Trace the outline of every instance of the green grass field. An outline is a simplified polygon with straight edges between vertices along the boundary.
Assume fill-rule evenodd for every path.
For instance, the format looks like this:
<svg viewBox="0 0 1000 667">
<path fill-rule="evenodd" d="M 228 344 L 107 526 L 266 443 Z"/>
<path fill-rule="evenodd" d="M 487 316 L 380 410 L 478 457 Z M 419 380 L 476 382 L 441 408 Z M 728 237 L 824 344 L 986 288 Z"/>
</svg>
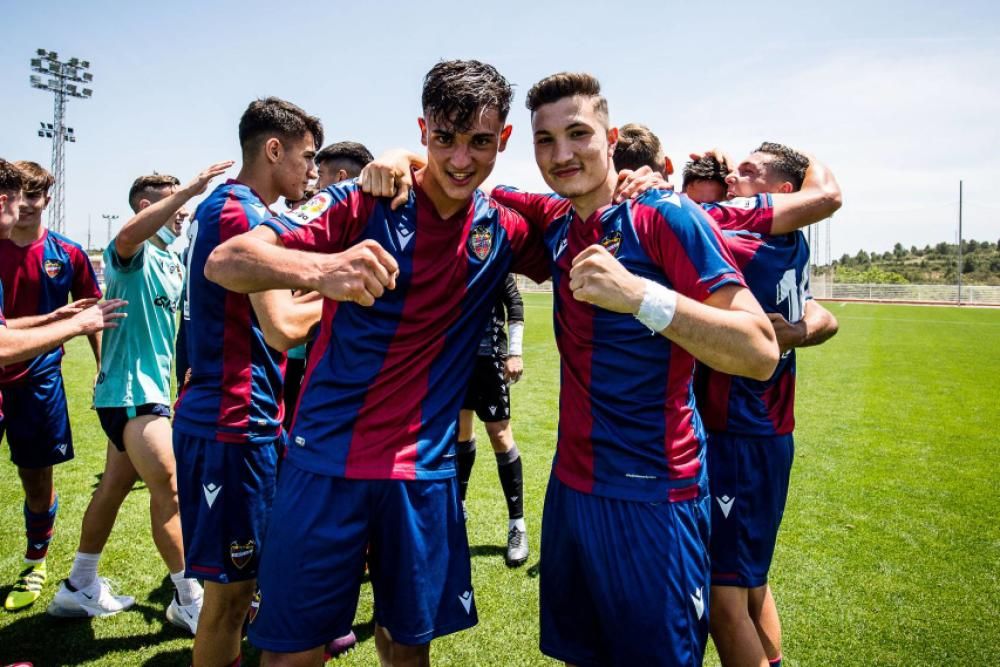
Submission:
<svg viewBox="0 0 1000 667">
<path fill-rule="evenodd" d="M 994 502 L 1000 481 L 1000 310 L 829 304 L 841 323 L 841 333 L 825 346 L 800 352 L 797 445 L 791 493 L 771 579 L 783 619 L 787 665 L 993 665 L 1000 653 L 1000 534 Z M 65 365 L 78 458 L 55 471 L 62 504 L 49 557 L 50 583 L 34 608 L 18 613 L 0 612 L 0 665 L 23 658 L 37 665 L 189 665 L 190 638 L 164 621 L 164 610 L 172 591 L 149 535 L 146 491 L 139 486 L 128 498 L 102 562 L 101 572 L 138 600 L 134 610 L 97 621 L 58 621 L 43 614 L 60 578 L 68 574 L 86 504 L 102 469 L 105 445 L 96 415 L 89 408 L 93 363 L 85 342 L 70 344 Z M 538 652 L 537 601 L 538 528 L 556 427 L 558 368 L 547 295 L 527 295 L 526 378 L 513 389 L 514 431 L 525 461 L 526 509 L 533 553 L 525 567 L 511 571 L 502 564 L 507 516 L 485 434 L 480 431 L 481 454 L 471 482 L 469 536 L 480 621 L 475 629 L 436 641 L 431 652 L 435 663 L 453 665 L 553 665 Z M 15 468 L 6 461 L 0 468 L 0 591 L 4 596 L 20 568 L 24 545 L 20 487 Z M 355 625 L 362 645 L 336 665 L 377 665 L 371 633 L 371 589 L 365 585 Z M 705 664 L 719 664 L 710 646 Z"/>
</svg>

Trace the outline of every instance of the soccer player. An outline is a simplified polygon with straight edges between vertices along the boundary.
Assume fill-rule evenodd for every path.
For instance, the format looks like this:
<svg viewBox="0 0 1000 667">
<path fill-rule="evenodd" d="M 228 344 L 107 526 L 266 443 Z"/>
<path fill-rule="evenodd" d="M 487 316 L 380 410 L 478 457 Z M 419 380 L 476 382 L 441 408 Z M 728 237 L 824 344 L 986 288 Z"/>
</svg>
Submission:
<svg viewBox="0 0 1000 667">
<path fill-rule="evenodd" d="M 518 567 L 526 561 L 529 553 L 523 507 L 523 485 L 522 462 L 513 434 L 510 422 L 511 410 L 508 385 L 518 382 L 523 372 L 522 350 L 524 323 L 523 302 L 514 276 L 509 274 L 497 299 L 485 333 L 479 344 L 475 367 L 459 416 L 456 462 L 460 497 L 464 515 L 466 494 L 476 455 L 473 416 L 477 415 L 483 422 L 496 458 L 498 474 L 508 510 L 507 544 L 504 560 L 509 567 Z M 509 346 L 505 323 L 510 331 Z"/>
<path fill-rule="evenodd" d="M 705 155 L 698 159 L 689 161 L 685 166 L 683 170 L 682 192 L 694 201 L 700 204 L 717 202 L 726 199 L 727 187 L 726 180 L 727 172 L 720 161 L 711 155 Z"/>
<path fill-rule="evenodd" d="M 175 315 L 183 281 L 181 259 L 169 249 L 188 214 L 184 203 L 205 190 L 209 182 L 234 163 L 225 161 L 211 166 L 184 188 L 174 176 L 161 174 L 139 177 L 131 186 L 128 201 L 136 215 L 123 226 L 104 252 L 107 295 L 128 300 L 129 321 L 103 338 L 102 369 L 95 388 L 94 404 L 108 440 L 104 473 L 84 515 L 79 546 L 69 577 L 63 581 L 47 611 L 50 615 L 65 617 L 113 615 L 135 603 L 133 597 L 113 595 L 106 580 L 97 576 L 101 553 L 109 538 L 121 505 L 139 477 L 144 481 L 150 493 L 150 514 L 153 538 L 176 589 L 165 616 L 171 623 L 195 633 L 202 600 L 201 585 L 184 575 L 184 560 L 176 487 L 176 474 L 170 427 L 170 378 L 176 322 Z"/>
<path fill-rule="evenodd" d="M 783 145 L 765 142 L 726 177 L 728 200 L 704 206 L 723 228 L 727 242 L 755 297 L 772 320 L 783 354 L 775 373 L 764 381 L 735 377 L 710 367 L 699 368 L 698 404 L 708 431 L 710 488 L 713 497 L 711 551 L 712 562 L 711 633 L 724 665 L 781 665 L 781 629 L 778 613 L 767 578 L 786 501 L 793 456 L 795 353 L 793 348 L 822 343 L 837 332 L 837 319 L 808 295 L 809 248 L 800 228 L 826 218 L 838 209 L 842 198 L 836 180 L 825 166 Z"/>
<path fill-rule="evenodd" d="M 53 479 L 53 466 L 73 459 L 73 443 L 61 370 L 63 351 L 61 345 L 23 362 L 8 365 L 0 369 L 0 384 L 7 406 L 5 429 L 12 460 L 17 466 L 26 497 L 24 510 L 27 544 L 24 570 L 5 600 L 5 609 L 16 610 L 32 604 L 40 594 L 40 588 L 47 575 L 45 559 L 53 531 L 58 505 Z M 24 183 L 18 219 L 11 228 L 9 237 L 0 241 L 0 281 L 5 287 L 4 311 L 9 319 L 50 315 L 66 304 L 70 295 L 77 299 L 98 299 L 102 294 L 86 251 L 71 240 L 46 228 L 42 223 L 42 215 L 50 200 L 49 190 L 54 182 L 52 175 L 36 163 L 21 161 L 13 165 L 23 173 Z M 100 366 L 100 331 L 94 331 L 87 335 L 99 370 Z"/>
<path fill-rule="evenodd" d="M 770 324 L 744 283 L 716 228 L 688 198 L 657 189 L 621 204 L 611 205 L 617 175 L 612 159 L 618 134 L 608 121 L 607 105 L 596 79 L 588 74 L 560 73 L 541 80 L 528 92 L 537 163 L 546 182 L 561 197 L 530 195 L 498 189 L 493 194 L 546 228 L 545 239 L 553 264 L 555 327 L 561 362 L 559 440 L 543 516 L 540 573 L 541 649 L 546 655 L 577 665 L 689 665 L 701 663 L 708 627 L 708 503 L 703 430 L 693 399 L 692 378 L 696 359 L 732 373 L 767 379 L 780 355 Z"/>
<path fill-rule="evenodd" d="M 210 276 L 230 289 L 247 292 L 278 288 L 318 289 L 326 296 L 320 333 L 310 353 L 298 413 L 290 433 L 261 569 L 261 585 L 250 627 L 250 641 L 264 649 L 264 665 L 319 665 L 324 643 L 348 631 L 355 612 L 368 544 L 371 579 L 375 595 L 376 647 L 383 665 L 428 664 L 431 639 L 475 625 L 476 618 L 467 539 L 459 502 L 454 463 L 456 419 L 496 293 L 511 269 L 541 279 L 548 272 L 540 244 L 522 218 L 476 189 L 489 175 L 512 130 L 505 122 L 513 92 L 508 82 L 491 66 L 475 61 L 442 61 L 424 77 L 421 141 L 427 148 L 427 165 L 413 173 L 414 187 L 403 206 L 392 211 L 389 200 L 363 194 L 357 182 L 337 184 L 319 193 L 311 202 L 217 248 L 208 265 Z M 341 280 L 351 268 L 365 271 L 360 279 Z M 341 262 L 343 268 L 320 270 L 329 262 Z M 289 563 L 289 545 L 297 551 Z"/>
<path fill-rule="evenodd" d="M 176 404 L 173 435 L 186 570 L 186 576 L 204 579 L 204 598 L 194 643 L 193 667 L 217 667 L 239 663 L 241 631 L 255 586 L 259 556 L 273 497 L 277 451 L 281 444 L 283 351 L 303 342 L 319 315 L 319 301 L 297 303 L 287 289 L 246 295 L 229 292 L 204 277 L 205 260 L 217 245 L 254 227 L 271 214 L 268 207 L 282 196 L 297 200 L 316 176 L 313 159 L 322 140 L 322 124 L 298 107 L 276 97 L 252 101 L 240 120 L 239 134 L 243 163 L 237 178 L 216 187 L 195 211 L 186 274 L 187 353 L 191 371 Z"/>
<path fill-rule="evenodd" d="M 667 183 L 674 170 L 671 159 L 666 155 L 659 139 L 647 126 L 636 123 L 630 123 L 619 127 L 618 139 L 613 157 L 614 165 L 618 171 L 627 170 L 635 171 L 640 169 L 644 166 L 649 166 L 654 172 L 658 172 Z"/>
</svg>

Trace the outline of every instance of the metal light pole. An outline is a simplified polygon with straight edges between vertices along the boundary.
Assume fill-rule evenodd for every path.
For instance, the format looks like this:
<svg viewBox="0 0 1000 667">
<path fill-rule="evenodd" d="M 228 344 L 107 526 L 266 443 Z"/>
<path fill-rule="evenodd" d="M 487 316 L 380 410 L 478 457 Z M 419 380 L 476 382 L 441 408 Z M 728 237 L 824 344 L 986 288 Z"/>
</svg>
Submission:
<svg viewBox="0 0 1000 667">
<path fill-rule="evenodd" d="M 112 237 L 112 222 L 118 219 L 120 217 L 116 214 L 101 214 L 107 223 L 107 243 L 105 247 L 109 247 Z"/>
<path fill-rule="evenodd" d="M 962 274 L 963 270 L 962 257 L 962 220 L 963 198 L 963 181 L 960 179 L 959 187 L 958 230 L 958 284 L 958 305 L 962 305 Z"/>
<path fill-rule="evenodd" d="M 88 70 L 91 63 L 74 57 L 65 62 L 59 61 L 57 52 L 38 49 L 36 53 L 37 57 L 31 59 L 31 68 L 33 72 L 51 77 L 44 81 L 41 76 L 31 75 L 30 80 L 32 87 L 51 92 L 55 95 L 53 121 L 49 123 L 42 122 L 37 136 L 52 139 L 52 172 L 55 179 L 48 221 L 49 228 L 59 233 L 65 233 L 65 142 L 76 142 L 74 130 L 66 126 L 66 104 L 69 97 L 87 99 L 92 96 L 92 88 L 78 87 L 77 84 L 90 84 L 94 78 Z"/>
</svg>

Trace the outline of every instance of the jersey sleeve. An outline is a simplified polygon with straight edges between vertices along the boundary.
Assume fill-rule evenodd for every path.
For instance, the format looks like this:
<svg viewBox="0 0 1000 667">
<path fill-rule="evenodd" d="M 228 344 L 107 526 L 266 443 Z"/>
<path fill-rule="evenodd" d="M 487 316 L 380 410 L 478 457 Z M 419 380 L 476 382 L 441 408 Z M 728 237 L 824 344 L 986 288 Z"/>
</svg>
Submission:
<svg viewBox="0 0 1000 667">
<path fill-rule="evenodd" d="M 509 273 L 503 287 L 503 301 L 506 312 L 506 318 L 508 323 L 513 322 L 524 322 L 524 309 L 523 300 L 517 285 L 516 277 Z"/>
<path fill-rule="evenodd" d="M 504 206 L 499 206 L 494 201 L 492 205 L 496 206 L 500 217 L 500 223 L 507 231 L 514 257 L 512 271 L 526 275 L 537 283 L 543 283 L 551 277 L 551 268 L 542 233 L 539 228 L 531 224 L 518 212 Z"/>
<path fill-rule="evenodd" d="M 71 287 L 71 293 L 74 299 L 93 298 L 101 298 L 102 294 L 94 269 L 87 254 L 80 248 L 72 245 L 71 260 L 73 268 L 73 281 Z"/>
<path fill-rule="evenodd" d="M 133 272 L 142 268 L 144 262 L 146 245 L 145 243 L 140 245 L 137 252 L 132 256 L 128 258 L 123 258 L 117 253 L 115 241 L 113 239 L 104 253 L 105 266 L 110 265 L 117 271 L 124 273 Z"/>
<path fill-rule="evenodd" d="M 715 203 L 702 204 L 702 207 L 721 229 L 737 231 L 742 230 L 770 236 L 773 224 L 773 204 L 770 194 L 763 193 L 750 197 L 739 197 Z"/>
<path fill-rule="evenodd" d="M 651 191 L 638 199 L 633 206 L 633 224 L 644 250 L 666 275 L 674 290 L 698 301 L 704 301 L 722 286 L 733 284 L 746 287 L 745 281 L 723 239 L 719 227 L 694 204 L 672 192 Z"/>
<path fill-rule="evenodd" d="M 276 233 L 283 245 L 291 249 L 324 252 L 338 252 L 347 248 L 354 239 L 358 237 L 366 224 L 374 206 L 374 199 L 362 193 L 356 181 L 345 184 L 336 184 L 319 193 L 297 209 L 266 219 L 262 223 Z"/>
<path fill-rule="evenodd" d="M 553 194 L 537 194 L 524 192 L 508 186 L 501 185 L 494 188 L 491 194 L 492 198 L 502 204 L 520 213 L 532 227 L 544 233 L 550 223 L 557 218 L 568 213 L 571 207 L 570 201 Z"/>
</svg>

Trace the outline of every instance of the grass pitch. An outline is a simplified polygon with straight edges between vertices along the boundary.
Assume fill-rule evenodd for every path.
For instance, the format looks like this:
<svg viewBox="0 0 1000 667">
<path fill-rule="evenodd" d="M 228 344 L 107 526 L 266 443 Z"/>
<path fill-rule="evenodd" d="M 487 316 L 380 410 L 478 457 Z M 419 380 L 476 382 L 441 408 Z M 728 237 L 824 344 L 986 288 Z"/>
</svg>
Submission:
<svg viewBox="0 0 1000 667">
<path fill-rule="evenodd" d="M 786 665 L 995 665 L 1000 647 L 1000 533 L 995 516 L 996 489 L 1000 481 L 1000 310 L 829 304 L 841 323 L 841 334 L 824 346 L 800 351 L 796 449 L 791 491 L 771 579 L 783 621 Z M 101 564 L 101 574 L 118 582 L 120 591 L 137 597 L 136 608 L 108 619 L 60 622 L 43 614 L 61 578 L 67 575 L 77 543 L 82 515 L 103 466 L 105 440 L 89 403 L 94 366 L 85 342 L 72 343 L 64 363 L 78 458 L 55 471 L 61 506 L 49 558 L 50 581 L 36 606 L 20 613 L 0 612 L 0 664 L 29 659 L 37 665 L 189 665 L 190 638 L 164 620 L 172 589 L 148 533 L 148 493 L 139 485 L 127 500 Z M 526 509 L 532 553 L 525 567 L 511 571 L 502 564 L 507 515 L 485 433 L 479 430 L 480 454 L 471 482 L 469 535 L 480 624 L 474 629 L 435 641 L 431 659 L 442 665 L 554 665 L 537 651 L 537 562 L 541 506 L 555 439 L 559 364 L 552 339 L 549 295 L 526 295 L 525 379 L 512 390 L 515 437 L 524 457 Z M 15 468 L 5 461 L 0 467 L 0 591 L 4 596 L 21 568 L 24 545 L 20 487 Z M 371 633 L 371 589 L 365 585 L 355 623 L 361 647 L 333 664 L 377 665 Z M 719 664 L 710 646 L 705 664 Z M 247 648 L 247 663 L 256 665 L 256 652 Z"/>
</svg>

